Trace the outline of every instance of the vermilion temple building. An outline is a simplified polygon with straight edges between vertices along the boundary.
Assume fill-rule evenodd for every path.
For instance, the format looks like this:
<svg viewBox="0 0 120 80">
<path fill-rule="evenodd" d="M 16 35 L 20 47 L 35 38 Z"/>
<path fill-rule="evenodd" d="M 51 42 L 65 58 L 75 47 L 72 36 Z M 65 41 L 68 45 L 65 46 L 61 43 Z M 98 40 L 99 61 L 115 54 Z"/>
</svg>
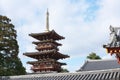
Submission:
<svg viewBox="0 0 120 80">
<path fill-rule="evenodd" d="M 116 57 L 119 64 L 120 64 L 120 27 L 112 27 L 110 24 L 110 32 L 111 30 L 110 35 L 110 40 L 107 45 L 103 45 L 103 47 L 108 51 L 106 52 L 112 55 L 115 54 Z"/>
<path fill-rule="evenodd" d="M 24 55 L 35 59 L 38 61 L 28 61 L 27 63 L 32 65 L 31 70 L 34 72 L 53 72 L 51 71 L 61 72 L 62 69 L 61 68 L 62 65 L 66 65 L 66 63 L 62 63 L 57 61 L 60 59 L 64 59 L 70 57 L 67 55 L 61 54 L 59 51 L 58 46 L 59 46 L 63 45 L 55 41 L 65 39 L 65 37 L 61 36 L 58 34 L 53 30 L 50 31 L 49 28 L 49 14 L 47 10 L 46 23 L 46 31 L 41 33 L 32 33 L 28 35 L 38 40 L 38 43 L 37 41 L 32 43 L 36 45 L 36 48 L 35 49 L 39 51 L 37 52 L 28 52 L 24 53 Z"/>
</svg>

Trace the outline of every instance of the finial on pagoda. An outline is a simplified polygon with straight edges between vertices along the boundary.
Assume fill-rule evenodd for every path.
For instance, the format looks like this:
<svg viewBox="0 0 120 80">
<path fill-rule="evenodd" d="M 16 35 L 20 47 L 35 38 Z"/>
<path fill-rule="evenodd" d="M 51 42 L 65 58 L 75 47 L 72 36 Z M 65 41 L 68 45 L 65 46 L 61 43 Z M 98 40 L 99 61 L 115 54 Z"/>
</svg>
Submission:
<svg viewBox="0 0 120 80">
<path fill-rule="evenodd" d="M 49 13 L 47 8 L 46 19 L 46 30 L 48 33 L 49 29 Z"/>
</svg>

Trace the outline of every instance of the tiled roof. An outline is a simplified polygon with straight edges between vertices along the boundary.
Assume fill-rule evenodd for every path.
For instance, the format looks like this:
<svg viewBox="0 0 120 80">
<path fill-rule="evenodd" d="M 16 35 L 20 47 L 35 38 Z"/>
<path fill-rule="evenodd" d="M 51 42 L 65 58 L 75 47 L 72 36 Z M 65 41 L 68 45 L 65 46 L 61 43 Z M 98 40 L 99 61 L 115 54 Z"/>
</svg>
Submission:
<svg viewBox="0 0 120 80">
<path fill-rule="evenodd" d="M 40 33 L 34 33 L 28 34 L 31 36 L 36 39 L 40 40 L 44 40 L 47 35 L 47 38 L 57 40 L 65 39 L 65 37 L 61 36 L 58 34 L 53 30 L 52 31 Z"/>
<path fill-rule="evenodd" d="M 83 66 L 82 66 L 80 70 L 77 71 L 87 71 L 100 70 L 111 69 L 120 68 L 120 64 L 118 64 L 116 60 L 88 60 L 88 62 L 87 60 Z"/>
<path fill-rule="evenodd" d="M 27 52 L 22 54 L 25 55 L 29 57 L 38 59 L 45 56 L 49 55 L 49 57 L 51 57 L 57 60 L 58 59 L 62 59 L 70 57 L 71 56 L 65 55 L 67 54 L 63 54 L 59 52 L 58 52 L 55 50 L 48 50 L 50 51 L 37 52 Z"/>
<path fill-rule="evenodd" d="M 1 77 L 1 79 L 0 80 L 120 80 L 120 69 L 113 69 L 109 70 L 103 70 L 91 71 L 87 71 L 72 73 L 58 73 L 44 74 L 35 74 L 27 75 L 15 76 L 5 77 Z"/>
</svg>

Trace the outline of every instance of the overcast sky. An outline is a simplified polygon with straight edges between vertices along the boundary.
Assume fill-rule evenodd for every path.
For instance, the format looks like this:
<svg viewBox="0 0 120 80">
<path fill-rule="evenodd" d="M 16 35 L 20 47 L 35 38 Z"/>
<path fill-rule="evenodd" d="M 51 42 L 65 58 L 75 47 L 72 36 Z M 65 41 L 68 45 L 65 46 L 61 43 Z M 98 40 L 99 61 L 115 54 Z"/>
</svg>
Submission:
<svg viewBox="0 0 120 80">
<path fill-rule="evenodd" d="M 50 19 L 50 30 L 54 29 L 57 33 L 65 37 L 65 40 L 60 41 L 58 41 L 64 45 L 60 47 L 60 51 L 61 53 L 70 55 L 70 58 L 62 60 L 59 61 L 63 62 L 67 62 L 67 66 L 63 66 L 66 68 L 71 72 L 73 72 L 79 69 L 82 65 L 87 60 L 86 57 L 88 55 L 92 52 L 94 52 L 98 55 L 104 59 L 107 59 L 114 58 L 107 54 L 105 49 L 102 46 L 107 43 L 109 39 L 109 35 L 110 31 L 109 30 L 109 26 L 111 25 L 115 27 L 120 27 L 120 0 L 0 0 L 0 15 L 4 15 L 10 18 L 15 26 L 15 28 L 17 31 L 17 38 L 19 46 L 19 56 L 25 68 L 26 68 L 27 72 L 30 72 L 30 65 L 25 62 L 34 60 L 23 55 L 23 53 L 28 52 L 32 52 L 37 51 L 34 49 L 36 45 L 32 44 L 32 41 L 37 41 L 34 39 L 27 35 L 33 33 L 37 33 L 44 32 L 45 30 L 46 22 L 46 14 L 47 8 L 49 9 Z"/>
</svg>

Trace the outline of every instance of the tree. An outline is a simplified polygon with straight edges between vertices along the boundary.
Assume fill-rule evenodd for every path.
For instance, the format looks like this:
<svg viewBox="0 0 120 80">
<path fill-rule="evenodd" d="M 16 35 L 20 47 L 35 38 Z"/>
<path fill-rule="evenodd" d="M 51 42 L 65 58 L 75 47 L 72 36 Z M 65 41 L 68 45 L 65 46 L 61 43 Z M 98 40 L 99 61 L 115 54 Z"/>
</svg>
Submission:
<svg viewBox="0 0 120 80">
<path fill-rule="evenodd" d="M 101 59 L 98 55 L 95 54 L 97 53 L 92 52 L 91 55 L 90 53 L 88 57 L 87 55 L 87 58 L 92 60 Z"/>
<path fill-rule="evenodd" d="M 63 68 L 62 67 L 61 73 L 68 72 L 69 72 L 67 69 Z"/>
<path fill-rule="evenodd" d="M 17 37 L 16 33 L 17 35 L 15 28 L 14 30 L 14 26 L 11 22 L 10 24 L 11 20 L 5 16 L 1 16 L 0 14 L 0 74 L 1 76 L 16 75 L 21 75 L 26 73 L 25 69 L 22 64 L 19 58 L 18 59 L 19 48 L 16 38 Z"/>
</svg>

